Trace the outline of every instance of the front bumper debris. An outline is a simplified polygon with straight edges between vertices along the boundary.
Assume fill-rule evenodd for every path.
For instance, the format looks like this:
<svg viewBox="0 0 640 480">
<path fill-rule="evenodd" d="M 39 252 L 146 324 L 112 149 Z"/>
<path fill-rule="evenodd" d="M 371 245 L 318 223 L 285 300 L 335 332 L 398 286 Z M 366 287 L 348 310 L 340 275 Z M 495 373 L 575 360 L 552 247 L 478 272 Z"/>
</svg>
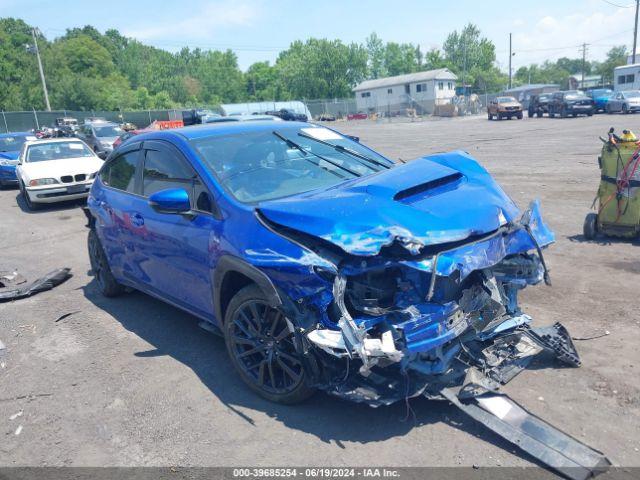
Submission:
<svg viewBox="0 0 640 480">
<path fill-rule="evenodd" d="M 394 240 L 392 232 L 376 230 L 372 233 L 378 255 L 360 255 L 354 250 L 345 254 L 290 229 L 282 234 L 306 246 L 313 252 L 304 257 L 327 286 L 310 289 L 310 295 L 296 298 L 283 294 L 282 312 L 287 318 L 310 385 L 342 398 L 376 407 L 419 396 L 434 400 L 448 400 L 495 432 L 570 478 L 580 479 L 610 464 L 601 453 L 594 451 L 530 414 L 498 390 L 536 360 L 552 359 L 572 368 L 582 363 L 567 330 L 559 323 L 546 327 L 532 327 L 532 318 L 520 309 L 517 293 L 528 286 L 551 282 L 542 250 L 554 241 L 554 236 L 542 220 L 538 205 L 535 201 L 518 221 L 500 220 L 498 230 L 463 241 L 453 240 L 441 245 L 429 245 L 405 231 L 396 233 L 402 237 Z M 369 244 L 366 232 L 360 234 L 358 248 Z M 310 269 L 309 264 L 301 261 L 301 268 Z M 493 409 L 500 404 L 504 411 Z"/>
</svg>

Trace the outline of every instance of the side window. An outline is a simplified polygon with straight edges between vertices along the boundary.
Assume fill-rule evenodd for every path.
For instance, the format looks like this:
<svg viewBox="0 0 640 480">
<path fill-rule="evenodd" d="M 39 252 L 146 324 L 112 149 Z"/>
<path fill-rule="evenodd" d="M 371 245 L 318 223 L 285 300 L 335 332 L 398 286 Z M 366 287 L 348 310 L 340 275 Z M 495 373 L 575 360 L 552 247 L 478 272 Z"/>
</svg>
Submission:
<svg viewBox="0 0 640 480">
<path fill-rule="evenodd" d="M 111 187 L 132 193 L 135 193 L 135 174 L 139 151 L 131 151 L 119 156 L 108 163 L 102 171 L 100 175 L 102 182 Z"/>
<path fill-rule="evenodd" d="M 143 195 L 148 196 L 158 191 L 173 188 L 183 188 L 189 193 L 193 210 L 212 213 L 213 209 L 213 203 L 209 192 L 199 179 L 194 171 L 186 161 L 167 150 L 146 150 L 143 174 Z"/>
</svg>

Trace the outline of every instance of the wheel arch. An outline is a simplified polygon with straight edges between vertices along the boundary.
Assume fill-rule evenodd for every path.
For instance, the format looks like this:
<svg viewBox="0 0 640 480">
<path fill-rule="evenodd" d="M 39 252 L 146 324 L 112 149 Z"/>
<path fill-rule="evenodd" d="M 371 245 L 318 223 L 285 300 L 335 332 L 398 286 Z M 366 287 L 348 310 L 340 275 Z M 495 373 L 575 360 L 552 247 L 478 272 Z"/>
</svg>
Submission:
<svg viewBox="0 0 640 480">
<path fill-rule="evenodd" d="M 213 278 L 213 299 L 215 316 L 221 326 L 224 322 L 224 318 L 226 313 L 226 309 L 234 295 L 241 289 L 250 284 L 256 284 L 264 294 L 272 307 L 277 308 L 281 306 L 282 302 L 278 293 L 274 285 L 266 274 L 244 260 L 230 255 L 225 255 L 220 258 L 214 271 Z"/>
</svg>

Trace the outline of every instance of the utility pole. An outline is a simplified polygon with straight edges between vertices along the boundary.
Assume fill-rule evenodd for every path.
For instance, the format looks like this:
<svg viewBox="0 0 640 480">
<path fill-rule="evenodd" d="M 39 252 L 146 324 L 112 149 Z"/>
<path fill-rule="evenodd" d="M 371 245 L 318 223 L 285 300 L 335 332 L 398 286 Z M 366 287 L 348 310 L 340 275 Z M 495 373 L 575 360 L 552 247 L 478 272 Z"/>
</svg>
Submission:
<svg viewBox="0 0 640 480">
<path fill-rule="evenodd" d="M 583 42 L 582 49 L 582 63 L 581 84 L 581 88 L 584 88 L 585 66 L 586 60 L 586 48 L 588 44 L 584 43 Z"/>
<path fill-rule="evenodd" d="M 47 111 L 51 111 L 47 88 L 44 73 L 41 59 L 37 42 L 36 33 L 35 27 L 32 31 L 32 35 L 34 43 L 34 48 L 36 55 L 43 89 L 46 107 Z"/>
<path fill-rule="evenodd" d="M 634 32 L 633 49 L 632 60 L 632 64 L 636 64 L 636 48 L 637 42 L 638 20 L 638 12 L 640 5 L 640 0 L 636 0 L 635 21 Z"/>
<path fill-rule="evenodd" d="M 509 75 L 508 88 L 511 89 L 512 87 L 512 33 L 509 33 Z"/>
</svg>

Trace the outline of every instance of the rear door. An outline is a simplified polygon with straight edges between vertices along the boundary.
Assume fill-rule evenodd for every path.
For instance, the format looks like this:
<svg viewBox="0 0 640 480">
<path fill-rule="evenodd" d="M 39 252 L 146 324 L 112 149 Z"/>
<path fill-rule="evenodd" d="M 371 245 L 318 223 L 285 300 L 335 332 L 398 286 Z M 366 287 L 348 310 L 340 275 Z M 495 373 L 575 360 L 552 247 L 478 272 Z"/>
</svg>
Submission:
<svg viewBox="0 0 640 480">
<path fill-rule="evenodd" d="M 130 217 L 130 207 L 139 197 L 141 165 L 141 153 L 140 144 L 136 143 L 127 147 L 102 167 L 99 177 L 101 188 L 95 188 L 91 191 L 101 218 L 96 223 L 97 231 L 114 275 L 118 279 L 124 279 L 131 283 L 137 283 L 140 277 L 136 272 L 136 263 L 135 250 L 136 236 L 140 234 Z"/>
<path fill-rule="evenodd" d="M 144 229 L 146 238 L 140 237 L 136 248 L 142 260 L 139 265 L 143 281 L 150 290 L 188 310 L 206 317 L 213 317 L 212 285 L 211 281 L 212 261 L 212 252 L 217 251 L 217 235 L 213 234 L 221 222 L 216 218 L 213 198 L 191 165 L 178 149 L 169 143 L 161 141 L 146 141 L 143 145 L 143 165 L 141 175 L 141 198 L 132 205 L 132 218 L 139 227 Z M 148 197 L 156 192 L 172 188 L 182 188 L 187 191 L 191 200 L 192 211 L 190 215 L 158 213 L 148 203 Z"/>
</svg>

